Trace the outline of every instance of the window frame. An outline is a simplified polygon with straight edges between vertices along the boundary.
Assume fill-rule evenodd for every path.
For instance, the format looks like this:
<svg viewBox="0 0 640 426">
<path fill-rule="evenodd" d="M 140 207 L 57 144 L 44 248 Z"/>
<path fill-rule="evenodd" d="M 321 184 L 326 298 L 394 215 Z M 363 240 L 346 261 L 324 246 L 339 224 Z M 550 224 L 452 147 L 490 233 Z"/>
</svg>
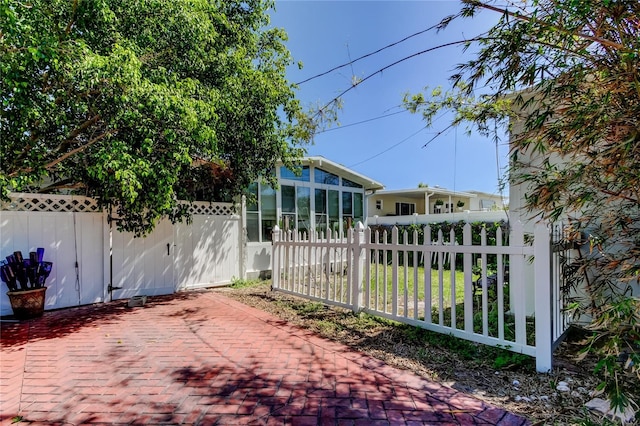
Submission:
<svg viewBox="0 0 640 426">
<path fill-rule="evenodd" d="M 416 211 L 416 203 L 402 202 L 397 202 L 395 203 L 396 209 L 395 207 L 396 216 L 406 216 L 414 214 Z M 408 208 L 409 213 L 405 214 L 402 213 L 403 207 L 407 206 Z"/>
<path fill-rule="evenodd" d="M 279 188 L 275 190 L 276 198 L 276 213 L 275 224 L 284 230 L 287 223 L 291 229 L 299 227 L 300 223 L 299 188 L 305 188 L 309 199 L 303 207 L 309 209 L 308 217 L 302 217 L 307 225 L 303 231 L 319 231 L 323 233 L 330 229 L 334 232 L 345 232 L 347 222 L 353 226 L 357 220 L 366 221 L 366 192 L 363 185 L 356 183 L 337 174 L 329 172 L 321 168 L 311 165 L 303 166 L 303 176 L 291 176 L 292 171 L 282 166 L 278 170 L 280 171 L 278 178 Z M 256 182 L 258 194 L 257 201 L 257 211 L 247 209 L 247 229 L 249 225 L 249 217 L 257 213 L 259 230 L 259 241 L 248 241 L 252 243 L 266 243 L 270 241 L 265 236 L 265 227 L 262 209 L 262 191 L 263 183 Z M 324 182 L 316 181 L 323 175 Z M 355 202 L 361 203 L 356 209 Z M 355 217 L 356 212 L 363 217 Z M 317 201 L 325 205 L 316 205 Z M 252 223 L 256 221 L 253 217 Z"/>
</svg>

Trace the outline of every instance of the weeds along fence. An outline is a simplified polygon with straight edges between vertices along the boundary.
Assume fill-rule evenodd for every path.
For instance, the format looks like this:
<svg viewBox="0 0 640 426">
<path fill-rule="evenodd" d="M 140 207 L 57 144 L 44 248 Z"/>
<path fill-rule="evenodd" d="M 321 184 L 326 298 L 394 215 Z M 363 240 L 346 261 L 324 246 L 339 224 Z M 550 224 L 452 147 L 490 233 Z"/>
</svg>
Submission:
<svg viewBox="0 0 640 426">
<path fill-rule="evenodd" d="M 295 231 L 282 231 L 276 227 L 273 234 L 273 289 L 313 300 L 371 314 L 430 330 L 489 345 L 498 346 L 535 357 L 537 371 L 550 371 L 553 351 L 569 325 L 563 310 L 562 281 L 551 277 L 562 275 L 556 270 L 562 266 L 557 259 L 561 247 L 553 244 L 551 231 L 546 225 L 537 225 L 532 238 L 525 239 L 524 227 L 519 222 L 512 225 L 508 232 L 499 226 L 490 236 L 484 227 L 474 234 L 470 223 L 448 232 L 434 231 L 429 227 L 400 232 L 397 227 L 385 230 L 366 228 L 360 223 L 345 234 L 336 234 L 328 230 L 326 234 L 312 233 L 308 235 Z"/>
</svg>

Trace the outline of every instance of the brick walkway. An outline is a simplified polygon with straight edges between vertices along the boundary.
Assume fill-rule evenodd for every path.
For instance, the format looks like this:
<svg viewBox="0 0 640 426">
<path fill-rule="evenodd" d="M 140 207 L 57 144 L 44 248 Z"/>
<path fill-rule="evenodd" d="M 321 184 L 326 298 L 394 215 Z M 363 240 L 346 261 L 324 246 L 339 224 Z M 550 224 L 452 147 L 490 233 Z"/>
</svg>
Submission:
<svg viewBox="0 0 640 426">
<path fill-rule="evenodd" d="M 147 306 L 129 309 L 124 301 L 45 313 L 41 319 L 15 324 L 2 323 L 0 362 L 0 424 L 8 424 L 17 416 L 34 424 L 183 424 L 222 425 L 241 424 L 264 425 L 414 425 L 525 425 L 526 420 L 461 393 L 396 368 L 284 322 L 271 315 L 231 300 L 216 292 L 191 292 L 148 299 Z"/>
</svg>

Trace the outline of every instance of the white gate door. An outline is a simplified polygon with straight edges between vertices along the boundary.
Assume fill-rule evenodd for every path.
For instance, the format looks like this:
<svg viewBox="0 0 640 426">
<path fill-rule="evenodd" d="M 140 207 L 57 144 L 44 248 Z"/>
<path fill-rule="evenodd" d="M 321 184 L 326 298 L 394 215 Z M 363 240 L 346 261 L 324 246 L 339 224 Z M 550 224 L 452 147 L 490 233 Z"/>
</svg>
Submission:
<svg viewBox="0 0 640 426">
<path fill-rule="evenodd" d="M 176 224 L 176 266 L 175 273 L 177 289 L 190 289 L 202 287 L 209 287 L 229 284 L 234 278 L 240 278 L 242 274 L 241 270 L 242 222 L 241 218 L 234 210 L 233 203 L 215 203 L 195 202 L 192 207 L 193 219 L 190 224 L 182 223 Z"/>
<path fill-rule="evenodd" d="M 74 212 L 74 202 L 88 200 L 82 197 L 30 194 L 28 198 L 21 195 L 15 197 L 14 202 L 20 210 L 12 211 L 2 210 L 0 214 L 0 255 L 2 259 L 15 251 L 21 251 L 25 258 L 29 258 L 29 252 L 41 247 L 45 249 L 44 256 L 45 261 L 53 262 L 53 269 L 45 284 L 47 288 L 45 303 L 45 309 L 56 309 L 104 301 L 103 260 L 102 262 L 104 214 L 91 209 L 81 212 Z M 8 288 L 0 282 L 0 315 L 7 315 L 12 313 L 8 298 L 5 293 Z M 28 211 L 39 208 L 45 211 Z M 66 207 L 69 211 L 59 211 Z"/>
<path fill-rule="evenodd" d="M 163 220 L 158 223 L 153 232 L 145 237 L 134 238 L 134 234 L 126 232 L 118 232 L 114 223 L 112 231 L 112 257 L 110 266 L 112 279 L 112 299 L 118 299 L 128 298 L 138 295 L 145 295 L 149 296 L 173 293 L 175 289 L 174 278 L 174 255 L 175 251 L 174 236 L 174 228 L 169 220 Z"/>
</svg>

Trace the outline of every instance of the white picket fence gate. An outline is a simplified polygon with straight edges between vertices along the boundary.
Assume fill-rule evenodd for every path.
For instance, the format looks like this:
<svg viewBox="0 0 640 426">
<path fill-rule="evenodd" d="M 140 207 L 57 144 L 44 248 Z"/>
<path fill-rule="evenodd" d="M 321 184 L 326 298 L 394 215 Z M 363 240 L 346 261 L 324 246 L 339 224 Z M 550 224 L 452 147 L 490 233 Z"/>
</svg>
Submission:
<svg viewBox="0 0 640 426">
<path fill-rule="evenodd" d="M 28 253 L 39 247 L 45 247 L 45 261 L 53 261 L 53 270 L 46 283 L 47 289 L 45 304 L 47 310 L 128 298 L 138 295 L 152 296 L 171 293 L 182 290 L 228 284 L 233 278 L 242 276 L 243 238 L 241 217 L 230 203 L 197 202 L 191 205 L 193 220 L 191 224 L 182 223 L 173 224 L 167 220 L 161 221 L 149 236 L 136 239 L 132 233 L 119 232 L 115 223 L 109 222 L 107 212 L 101 210 L 94 199 L 78 196 L 22 193 L 11 195 L 11 201 L 0 204 L 0 259 L 19 250 L 28 258 Z M 8 315 L 12 312 L 4 283 L 0 283 L 4 290 L 0 294 L 0 315 Z"/>
<path fill-rule="evenodd" d="M 557 259 L 564 248 L 555 245 L 549 228 L 544 225 L 536 225 L 532 243 L 525 243 L 525 233 L 521 223 L 512 224 L 508 238 L 498 227 L 494 245 L 487 245 L 486 229 L 481 231 L 479 246 L 472 244 L 472 227 L 468 223 L 463 230 L 463 244 L 456 244 L 454 231 L 444 236 L 440 230 L 437 240 L 431 241 L 431 230 L 429 226 L 424 227 L 424 241 L 419 245 L 417 231 L 411 235 L 404 233 L 401 244 L 398 229 L 392 228 L 390 242 L 386 231 L 381 235 L 360 223 L 345 236 L 328 233 L 324 235 L 312 234 L 308 237 L 295 231 L 282 231 L 276 227 L 273 234 L 273 288 L 313 300 L 375 315 L 434 331 L 489 345 L 498 346 L 535 357 L 537 371 L 548 372 L 552 366 L 552 353 L 568 327 L 569 319 L 563 311 L 564 301 L 558 269 L 561 265 Z M 496 274 L 489 274 L 488 259 L 492 264 Z"/>
</svg>

